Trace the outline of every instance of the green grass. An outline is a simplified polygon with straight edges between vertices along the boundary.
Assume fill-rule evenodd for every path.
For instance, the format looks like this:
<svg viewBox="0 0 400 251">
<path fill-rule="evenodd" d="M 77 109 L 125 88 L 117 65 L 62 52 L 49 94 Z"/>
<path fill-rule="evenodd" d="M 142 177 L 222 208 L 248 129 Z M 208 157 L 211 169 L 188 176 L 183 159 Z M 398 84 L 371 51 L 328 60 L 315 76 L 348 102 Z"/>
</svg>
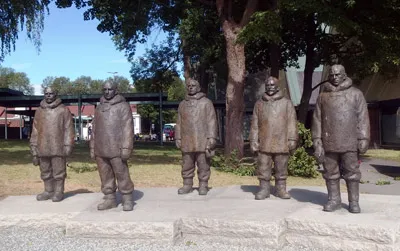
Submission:
<svg viewBox="0 0 400 251">
<path fill-rule="evenodd" d="M 160 146 L 155 143 L 142 143 L 136 142 L 132 157 L 129 161 L 130 174 L 136 187 L 178 187 L 182 185 L 181 170 L 181 152 L 171 144 L 164 146 Z M 43 183 L 40 178 L 39 167 L 35 166 L 31 163 L 31 158 L 28 141 L 12 140 L 0 140 L 0 196 L 9 195 L 35 194 L 41 192 L 43 188 Z M 87 143 L 81 143 L 75 145 L 72 156 L 68 158 L 68 162 L 66 188 L 66 192 L 73 192 L 77 193 L 88 192 L 99 192 L 101 185 L 95 162 L 89 158 L 89 151 Z M 218 171 L 212 168 L 211 178 L 208 184 L 212 187 L 216 187 L 234 185 L 258 185 L 258 181 L 256 177 L 243 176 L 238 176 L 231 173 L 226 173 Z M 324 186 L 325 184 L 320 174 L 316 179 L 308 179 L 297 177 L 288 177 L 288 186 Z M 198 184 L 195 177 L 195 185 Z"/>
<path fill-rule="evenodd" d="M 390 181 L 384 180 L 378 180 L 376 183 L 376 185 L 389 185 L 392 183 Z"/>
<path fill-rule="evenodd" d="M 381 159 L 387 160 L 391 160 L 400 162 L 400 151 L 398 150 L 379 149 L 369 149 L 363 156 L 365 157 Z"/>
</svg>

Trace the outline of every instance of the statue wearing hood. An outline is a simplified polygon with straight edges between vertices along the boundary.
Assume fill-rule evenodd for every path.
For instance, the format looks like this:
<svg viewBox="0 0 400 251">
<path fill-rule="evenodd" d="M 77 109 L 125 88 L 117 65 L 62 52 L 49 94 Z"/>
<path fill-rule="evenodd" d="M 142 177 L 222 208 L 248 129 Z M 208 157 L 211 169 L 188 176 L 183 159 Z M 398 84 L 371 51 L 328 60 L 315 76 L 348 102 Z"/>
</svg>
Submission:
<svg viewBox="0 0 400 251">
<path fill-rule="evenodd" d="M 270 197 L 270 184 L 272 165 L 274 162 L 275 170 L 275 180 L 276 196 L 285 199 L 290 199 L 290 195 L 286 192 L 286 181 L 288 174 L 287 169 L 289 154 L 296 149 L 298 138 L 298 134 L 296 114 L 292 101 L 283 96 L 277 85 L 278 79 L 270 76 L 266 81 L 265 87 L 266 91 L 260 100 L 257 101 L 254 107 L 249 138 L 251 150 L 258 154 L 258 167 L 257 172 L 260 185 L 259 191 L 254 198 L 260 200 Z"/>
<path fill-rule="evenodd" d="M 98 205 L 98 210 L 105 210 L 117 207 L 116 193 L 117 187 L 122 195 L 122 203 L 124 212 L 133 210 L 133 197 L 134 185 L 131 179 L 127 162 L 131 155 L 133 148 L 133 141 L 134 137 L 132 112 L 130 106 L 126 101 L 124 97 L 118 94 L 117 83 L 106 82 L 103 86 L 103 95 L 100 100 L 100 104 L 96 107 L 94 119 L 92 125 L 92 136 L 90 142 L 90 157 L 96 161 L 101 181 L 101 188 L 104 195 L 104 201 Z"/>
<path fill-rule="evenodd" d="M 68 108 L 63 105 L 61 100 L 53 88 L 47 87 L 44 91 L 45 98 L 40 102 L 40 106 L 35 113 L 30 141 L 31 152 L 33 156 L 33 164 L 40 166 L 41 179 L 44 181 L 44 192 L 37 195 L 36 200 L 41 201 L 50 199 L 54 202 L 62 201 L 64 194 L 64 187 L 66 175 L 66 159 L 72 152 L 74 141 L 74 128 L 72 116 Z"/>
<path fill-rule="evenodd" d="M 182 169 L 183 187 L 178 190 L 178 194 L 186 194 L 192 191 L 195 167 L 196 163 L 198 168 L 199 190 L 199 195 L 206 195 L 208 192 L 208 181 L 210 177 L 210 159 L 216 144 L 217 134 L 217 122 L 215 110 L 212 102 L 208 99 L 204 93 L 200 92 L 200 85 L 196 80 L 190 79 L 186 85 L 187 93 L 185 99 L 179 104 L 178 113 L 178 118 L 175 129 L 176 146 L 182 151 Z"/>
<path fill-rule="evenodd" d="M 328 193 L 328 201 L 323 210 L 331 212 L 337 209 L 341 208 L 340 183 L 339 181 L 342 176 L 346 182 L 348 191 L 349 209 L 350 213 L 360 213 L 359 200 L 359 182 L 361 178 L 361 173 L 359 169 L 359 154 L 365 153 L 368 149 L 370 137 L 370 127 L 368 110 L 365 98 L 360 90 L 352 86 L 352 80 L 346 74 L 344 67 L 341 65 L 333 65 L 330 70 L 328 83 L 324 85 L 323 92 L 319 94 L 313 116 L 312 132 L 315 154 L 319 162 L 323 164 L 324 170 L 323 176 L 326 181 Z"/>
</svg>

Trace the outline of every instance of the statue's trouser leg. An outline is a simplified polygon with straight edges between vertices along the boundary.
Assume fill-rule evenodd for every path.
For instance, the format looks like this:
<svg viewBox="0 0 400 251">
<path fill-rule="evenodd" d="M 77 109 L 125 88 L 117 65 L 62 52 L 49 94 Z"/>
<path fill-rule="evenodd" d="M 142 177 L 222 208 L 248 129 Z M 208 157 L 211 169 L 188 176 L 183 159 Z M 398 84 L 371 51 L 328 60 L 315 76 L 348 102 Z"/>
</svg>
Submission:
<svg viewBox="0 0 400 251">
<path fill-rule="evenodd" d="M 361 177 L 361 173 L 359 169 L 359 160 L 357 152 L 348 152 L 341 154 L 341 158 L 343 166 L 343 178 L 345 179 L 348 191 L 349 211 L 353 213 L 360 213 L 361 211 L 359 204 L 359 184 Z"/>
<path fill-rule="evenodd" d="M 288 163 L 289 155 L 284 153 L 282 154 L 274 154 L 273 158 L 275 167 L 275 180 L 276 196 L 283 199 L 290 199 L 290 196 L 288 192 L 287 194 L 286 187 L 286 182 L 288 175 L 287 167 Z"/>
<path fill-rule="evenodd" d="M 183 180 L 183 187 L 182 187 L 178 190 L 178 194 L 186 194 L 192 192 L 193 182 L 193 178 L 195 174 L 195 161 L 196 153 L 194 152 L 182 152 L 182 168 L 181 173 Z"/>
<path fill-rule="evenodd" d="M 50 199 L 53 194 L 54 190 L 54 183 L 51 165 L 51 158 L 47 157 L 41 157 L 40 160 L 40 172 L 41 172 L 40 176 L 44 183 L 44 192 L 40 194 L 37 195 L 36 199 L 39 201 L 46 200 Z"/>
<path fill-rule="evenodd" d="M 199 195 L 206 195 L 208 192 L 208 183 L 210 176 L 211 173 L 210 168 L 210 159 L 206 157 L 206 156 L 205 152 L 197 152 L 196 155 L 196 159 L 197 167 L 198 167 L 197 171 L 199 182 Z"/>
<path fill-rule="evenodd" d="M 270 197 L 270 184 L 272 165 L 272 155 L 267 153 L 259 152 L 258 155 L 258 161 L 257 174 L 260 184 L 259 190 L 256 195 L 255 198 L 257 200 L 262 200 L 266 198 Z"/>
<path fill-rule="evenodd" d="M 98 206 L 98 210 L 104 210 L 116 207 L 117 206 L 116 197 L 115 193 L 117 188 L 114 173 L 111 164 L 110 159 L 106 158 L 98 157 L 96 157 L 96 160 L 101 181 L 101 189 L 103 193 L 104 194 L 105 194 L 104 198 L 104 202 L 100 203 Z"/>
<path fill-rule="evenodd" d="M 60 201 L 63 199 L 64 191 L 64 187 L 66 175 L 66 158 L 62 157 L 52 157 L 51 159 L 51 163 L 54 182 L 54 194 L 52 198 L 53 201 L 56 202 Z"/>
<path fill-rule="evenodd" d="M 117 157 L 118 158 L 112 158 L 110 161 L 112 167 L 117 181 L 118 186 L 118 190 L 121 192 L 122 196 L 122 200 L 123 210 L 125 211 L 129 211 L 133 210 L 133 199 L 132 194 L 134 190 L 134 185 L 131 179 L 128 166 L 127 161 L 123 161 L 121 158 Z"/>
<path fill-rule="evenodd" d="M 338 153 L 327 152 L 325 155 L 324 171 L 323 176 L 326 182 L 328 193 L 328 202 L 324 206 L 324 211 L 333 212 L 341 207 L 340 184 L 340 169 L 339 171 L 340 154 Z"/>
</svg>

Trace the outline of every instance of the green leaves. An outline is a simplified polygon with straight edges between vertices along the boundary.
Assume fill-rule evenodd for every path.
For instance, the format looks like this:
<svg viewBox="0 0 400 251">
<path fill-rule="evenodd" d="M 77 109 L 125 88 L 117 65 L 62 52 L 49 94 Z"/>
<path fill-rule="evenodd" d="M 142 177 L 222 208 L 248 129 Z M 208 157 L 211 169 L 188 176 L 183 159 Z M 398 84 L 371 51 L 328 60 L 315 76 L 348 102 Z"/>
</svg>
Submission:
<svg viewBox="0 0 400 251">
<path fill-rule="evenodd" d="M 236 42 L 242 43 L 246 43 L 252 40 L 262 40 L 273 43 L 277 43 L 281 42 L 281 33 L 280 31 L 282 27 L 279 14 L 273 11 L 265 11 L 261 12 L 256 12 L 252 17 L 251 21 L 242 30 L 239 35 L 238 41 Z"/>
<path fill-rule="evenodd" d="M 32 41 L 38 51 L 40 51 L 41 39 L 41 33 L 43 30 L 44 18 L 46 13 L 48 13 L 48 6 L 51 0 L 2 0 L 0 3 L 0 45 L 0 62 L 4 60 L 5 55 L 10 53 L 13 50 L 15 50 L 15 43 L 18 37 L 19 31 L 25 28 L 27 33 L 28 38 Z"/>
<path fill-rule="evenodd" d="M 34 93 L 34 88 L 30 83 L 30 81 L 26 73 L 22 72 L 17 72 L 14 70 L 15 69 L 2 67 L 0 65 L 0 88 L 9 88 L 15 90 L 20 91 L 27 95 L 33 95 Z"/>
<path fill-rule="evenodd" d="M 301 177 L 314 178 L 318 176 L 318 172 L 316 169 L 317 163 L 314 157 L 307 153 L 306 148 L 310 148 L 313 145 L 311 131 L 305 127 L 302 123 L 299 122 L 297 123 L 299 135 L 299 143 L 300 147 L 296 149 L 295 153 L 290 156 L 288 163 L 288 174 L 292 176 L 297 176 Z"/>
<path fill-rule="evenodd" d="M 42 86 L 41 84 L 42 91 L 49 86 L 57 90 L 59 95 L 68 95 L 91 94 L 98 94 L 102 93 L 103 85 L 105 81 L 112 81 L 118 83 L 118 89 L 120 93 L 129 93 L 134 91 L 128 79 L 124 77 L 120 76 L 109 77 L 105 80 L 95 80 L 88 76 L 83 76 L 79 77 L 73 81 L 66 77 L 55 77 L 47 76 L 43 81 Z"/>
</svg>

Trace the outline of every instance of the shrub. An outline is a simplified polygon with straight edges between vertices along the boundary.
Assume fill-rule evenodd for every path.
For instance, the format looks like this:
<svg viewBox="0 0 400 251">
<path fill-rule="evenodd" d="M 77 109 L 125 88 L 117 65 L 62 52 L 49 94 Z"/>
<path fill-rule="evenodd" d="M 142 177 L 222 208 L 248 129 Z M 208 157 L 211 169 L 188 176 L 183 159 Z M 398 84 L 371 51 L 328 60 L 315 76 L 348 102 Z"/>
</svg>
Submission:
<svg viewBox="0 0 400 251">
<path fill-rule="evenodd" d="M 310 178 L 314 178 L 318 176 L 318 172 L 316 168 L 317 163 L 315 158 L 306 152 L 306 148 L 310 148 L 312 145 L 312 138 L 310 129 L 306 129 L 302 123 L 298 122 L 299 140 L 299 148 L 297 148 L 294 154 L 290 156 L 288 163 L 288 174 L 291 176 L 305 177 Z M 230 157 L 226 158 L 223 154 L 216 154 L 211 160 L 211 165 L 220 171 L 233 173 L 240 176 L 256 176 L 257 163 L 253 157 L 249 157 L 243 158 L 239 160 L 237 156 L 237 150 L 235 150 L 231 153 Z M 272 169 L 272 174 L 274 171 Z"/>
<path fill-rule="evenodd" d="M 315 158 L 306 152 L 306 148 L 310 148 L 313 144 L 312 140 L 311 131 L 305 127 L 302 123 L 299 122 L 297 123 L 299 135 L 299 148 L 297 148 L 294 154 L 290 156 L 288 163 L 288 174 L 291 176 L 297 176 L 301 177 L 314 178 L 318 176 L 318 171 L 316 170 L 317 162 Z"/>
<path fill-rule="evenodd" d="M 226 158 L 223 154 L 216 154 L 211 160 L 211 166 L 215 167 L 218 171 L 227 172 L 229 172 L 235 174 L 239 176 L 254 176 L 256 173 L 256 163 L 252 157 L 243 158 L 239 160 L 237 156 L 237 150 L 235 150 L 231 153 L 230 157 Z"/>
<path fill-rule="evenodd" d="M 76 166 L 68 165 L 69 168 L 73 171 L 77 173 L 79 173 L 92 172 L 97 170 L 97 166 L 95 165 L 90 165 L 86 163 L 80 164 L 76 163 L 78 164 Z"/>
</svg>

